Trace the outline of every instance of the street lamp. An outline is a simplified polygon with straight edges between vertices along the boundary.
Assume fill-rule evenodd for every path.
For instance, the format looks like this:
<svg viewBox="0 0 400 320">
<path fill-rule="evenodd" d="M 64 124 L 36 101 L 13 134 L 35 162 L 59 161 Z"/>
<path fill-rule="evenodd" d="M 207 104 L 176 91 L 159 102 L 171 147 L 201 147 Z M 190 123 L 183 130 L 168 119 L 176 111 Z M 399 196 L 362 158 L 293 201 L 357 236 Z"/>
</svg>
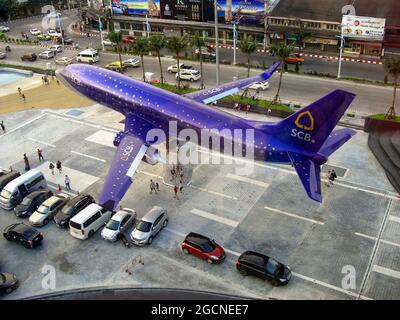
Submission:
<svg viewBox="0 0 400 320">
<path fill-rule="evenodd" d="M 215 26 L 215 43 L 216 63 L 216 82 L 218 87 L 220 83 L 220 76 L 219 71 L 220 73 L 219 58 L 219 51 L 218 26 L 218 5 L 217 0 L 214 0 L 214 4 Z"/>
<path fill-rule="evenodd" d="M 101 19 L 103 16 L 99 16 L 98 20 L 99 24 L 100 38 L 102 46 L 102 51 L 106 50 L 105 49 L 104 43 L 103 40 L 102 28 L 102 24 Z"/>
<path fill-rule="evenodd" d="M 233 64 L 236 65 L 236 56 L 237 38 L 238 33 L 237 28 L 237 26 L 241 18 L 242 20 L 243 16 L 240 16 L 237 20 L 233 21 L 232 19 L 231 23 L 233 24 L 233 39 L 234 55 L 234 59 Z"/>
<path fill-rule="evenodd" d="M 342 63 L 343 49 L 345 41 L 343 34 L 343 25 L 341 25 L 341 35 L 339 36 L 340 40 L 340 51 L 339 58 L 338 71 L 337 78 L 339 79 L 341 76 L 341 69 Z"/>
<path fill-rule="evenodd" d="M 57 18 L 60 31 L 61 35 L 62 43 L 63 52 L 65 47 L 64 40 L 64 36 L 62 27 L 60 17 L 60 13 L 57 12 Z"/>
</svg>

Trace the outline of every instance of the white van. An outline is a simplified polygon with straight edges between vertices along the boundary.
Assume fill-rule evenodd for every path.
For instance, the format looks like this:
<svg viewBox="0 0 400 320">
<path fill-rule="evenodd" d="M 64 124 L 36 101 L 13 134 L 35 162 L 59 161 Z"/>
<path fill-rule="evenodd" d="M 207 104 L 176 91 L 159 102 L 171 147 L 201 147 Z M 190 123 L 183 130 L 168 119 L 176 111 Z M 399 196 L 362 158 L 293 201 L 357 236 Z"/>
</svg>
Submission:
<svg viewBox="0 0 400 320">
<path fill-rule="evenodd" d="M 32 192 L 40 189 L 44 189 L 47 185 L 46 181 L 42 172 L 36 169 L 32 169 L 15 179 L 8 183 L 3 189 L 0 195 L 0 206 L 6 210 L 10 210 L 17 206 L 23 199 L 27 195 Z"/>
<path fill-rule="evenodd" d="M 83 240 L 93 236 L 96 231 L 100 228 L 105 225 L 112 216 L 112 212 L 105 209 L 96 203 L 92 203 L 72 218 L 71 219 L 69 224 L 70 228 L 70 234 L 75 237 Z"/>
<path fill-rule="evenodd" d="M 86 49 L 88 50 L 81 51 L 76 57 L 77 62 L 83 62 L 91 64 L 99 61 L 99 55 L 97 50 L 91 49 Z"/>
</svg>

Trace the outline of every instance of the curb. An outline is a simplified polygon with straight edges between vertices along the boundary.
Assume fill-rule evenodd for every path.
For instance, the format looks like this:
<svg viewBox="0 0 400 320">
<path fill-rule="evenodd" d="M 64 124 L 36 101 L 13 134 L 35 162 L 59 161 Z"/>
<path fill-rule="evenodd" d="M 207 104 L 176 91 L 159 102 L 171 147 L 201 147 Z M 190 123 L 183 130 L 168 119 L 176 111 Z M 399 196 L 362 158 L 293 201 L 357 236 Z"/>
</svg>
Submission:
<svg viewBox="0 0 400 320">
<path fill-rule="evenodd" d="M 342 61 L 351 62 L 355 62 L 368 64 L 383 65 L 383 62 L 379 61 L 361 59 L 347 58 L 342 58 Z M 334 60 L 338 61 L 339 57 L 334 56 L 330 56 L 313 54 L 305 54 L 301 53 L 300 56 L 316 58 L 323 59 Z M 234 46 L 225 45 L 219 45 L 219 48 L 230 49 L 234 50 Z M 257 49 L 256 51 L 260 53 L 271 53 L 271 50 Z M 210 47 L 215 48 L 215 45 L 210 45 Z M 236 49 L 240 49 L 237 46 Z"/>
</svg>

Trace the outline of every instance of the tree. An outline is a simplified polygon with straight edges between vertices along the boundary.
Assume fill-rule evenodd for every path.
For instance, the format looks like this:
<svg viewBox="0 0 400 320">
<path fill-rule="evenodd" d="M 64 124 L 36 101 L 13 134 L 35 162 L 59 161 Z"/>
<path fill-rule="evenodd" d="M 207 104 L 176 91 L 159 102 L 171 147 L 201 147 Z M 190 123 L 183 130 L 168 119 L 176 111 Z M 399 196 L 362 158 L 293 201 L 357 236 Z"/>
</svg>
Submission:
<svg viewBox="0 0 400 320">
<path fill-rule="evenodd" d="M 385 119 L 395 119 L 396 115 L 395 108 L 396 96 L 397 88 L 400 76 L 400 58 L 396 57 L 397 58 L 390 58 L 388 59 L 384 62 L 385 72 L 393 77 L 393 99 L 392 104 L 387 112 L 385 116 Z"/>
<path fill-rule="evenodd" d="M 115 31 L 113 31 L 108 34 L 108 38 L 111 42 L 115 44 L 116 49 L 119 56 L 120 67 L 120 71 L 121 73 L 123 72 L 122 63 L 121 53 L 122 45 L 122 34 L 119 30 L 119 32 Z"/>
<path fill-rule="evenodd" d="M 283 42 L 281 42 L 277 44 L 279 45 L 272 45 L 271 44 L 270 49 L 274 54 L 274 55 L 278 57 L 282 64 L 281 66 L 279 83 L 277 92 L 271 104 L 273 104 L 280 101 L 280 92 L 282 81 L 283 73 L 286 67 L 286 60 L 294 50 L 293 46 L 289 45 L 287 45 Z"/>
<path fill-rule="evenodd" d="M 203 62 L 202 48 L 206 46 L 206 42 L 204 38 L 197 32 L 194 36 L 192 36 L 190 43 L 191 46 L 196 48 L 198 51 L 198 56 L 200 63 L 201 80 L 200 89 L 204 89 L 203 70 L 203 66 L 202 62 Z"/>
<path fill-rule="evenodd" d="M 168 45 L 166 45 L 168 49 L 175 53 L 177 61 L 177 68 L 178 74 L 177 78 L 178 82 L 178 87 L 180 90 L 180 85 L 181 81 L 180 76 L 180 67 L 179 56 L 182 51 L 187 47 L 189 41 L 188 37 L 185 35 L 180 37 L 174 36 L 168 39 L 167 44 Z"/>
<path fill-rule="evenodd" d="M 244 36 L 240 41 L 238 45 L 241 52 L 247 56 L 248 74 L 247 76 L 249 77 L 250 75 L 250 60 L 251 54 L 255 52 L 256 48 L 256 43 L 252 36 Z"/>
<path fill-rule="evenodd" d="M 158 59 L 161 77 L 161 83 L 162 85 L 164 80 L 163 73 L 163 72 L 161 60 L 160 53 L 163 48 L 165 48 L 166 44 L 166 40 L 164 36 L 157 34 L 159 35 L 154 35 L 149 38 L 149 46 L 151 51 L 155 51 L 157 55 Z"/>
<path fill-rule="evenodd" d="M 148 53 L 150 48 L 149 47 L 149 42 L 148 38 L 138 38 L 132 45 L 132 49 L 133 53 L 140 56 L 141 60 L 142 69 L 143 77 L 143 81 L 146 81 L 145 75 L 144 60 L 144 55 Z"/>
<path fill-rule="evenodd" d="M 0 0 L 0 18 L 7 19 L 8 21 L 11 17 L 11 13 L 16 5 L 16 2 L 13 0 Z"/>
</svg>

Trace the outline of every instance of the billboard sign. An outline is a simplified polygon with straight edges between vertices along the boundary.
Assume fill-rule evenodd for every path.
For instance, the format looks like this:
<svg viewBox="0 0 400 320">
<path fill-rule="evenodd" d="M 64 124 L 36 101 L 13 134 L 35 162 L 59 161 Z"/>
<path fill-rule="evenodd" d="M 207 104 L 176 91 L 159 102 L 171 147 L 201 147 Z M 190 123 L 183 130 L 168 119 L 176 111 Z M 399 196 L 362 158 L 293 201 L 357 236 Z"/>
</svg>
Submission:
<svg viewBox="0 0 400 320">
<path fill-rule="evenodd" d="M 256 23 L 261 22 L 265 14 L 265 0 L 231 0 L 231 20 L 238 20 L 242 23 Z M 230 5 L 227 3 L 227 7 Z"/>
<path fill-rule="evenodd" d="M 145 16 L 146 14 L 150 16 L 159 16 L 160 8 L 160 0 L 112 0 L 112 10 L 114 14 L 133 15 L 138 15 Z"/>
<path fill-rule="evenodd" d="M 361 39 L 368 40 L 383 40 L 384 36 L 385 30 L 386 19 L 381 18 L 365 17 L 360 16 L 344 15 L 342 21 L 342 32 L 345 37 Z"/>
</svg>

